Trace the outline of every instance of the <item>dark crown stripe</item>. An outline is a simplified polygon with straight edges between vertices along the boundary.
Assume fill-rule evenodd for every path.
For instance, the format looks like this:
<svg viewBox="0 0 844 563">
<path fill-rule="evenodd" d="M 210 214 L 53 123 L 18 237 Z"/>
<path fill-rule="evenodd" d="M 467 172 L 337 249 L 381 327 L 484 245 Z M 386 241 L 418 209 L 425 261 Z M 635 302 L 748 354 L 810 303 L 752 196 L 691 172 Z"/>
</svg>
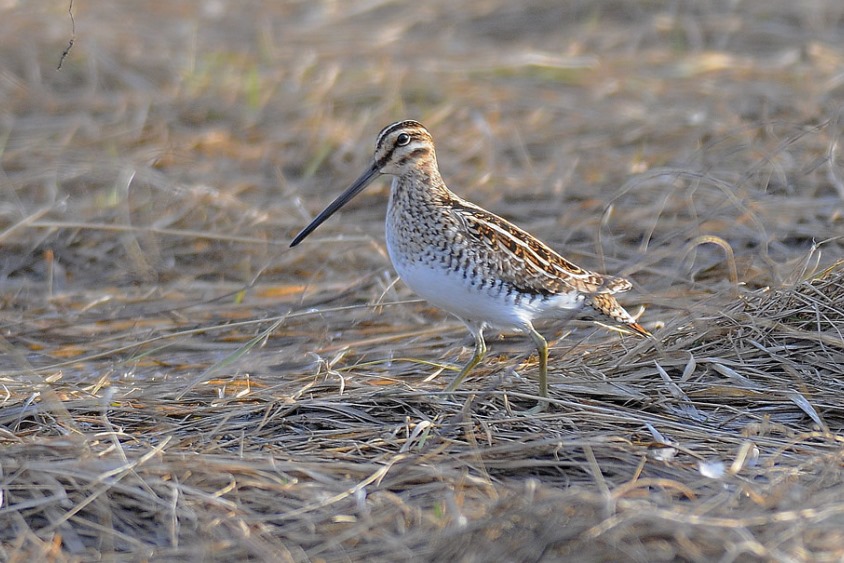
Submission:
<svg viewBox="0 0 844 563">
<path fill-rule="evenodd" d="M 394 123 L 384 128 L 379 134 L 376 141 L 376 150 L 381 148 L 384 139 L 396 130 L 411 127 L 424 129 L 423 125 L 417 121 L 413 120 L 406 120 Z"/>
</svg>

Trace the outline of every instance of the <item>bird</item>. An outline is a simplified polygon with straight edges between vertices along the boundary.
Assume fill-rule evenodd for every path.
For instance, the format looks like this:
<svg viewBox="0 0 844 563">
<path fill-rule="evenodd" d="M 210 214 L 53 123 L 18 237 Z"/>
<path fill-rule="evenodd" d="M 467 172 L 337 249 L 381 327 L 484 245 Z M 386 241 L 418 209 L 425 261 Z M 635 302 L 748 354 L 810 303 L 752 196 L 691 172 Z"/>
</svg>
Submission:
<svg viewBox="0 0 844 563">
<path fill-rule="evenodd" d="M 453 393 L 472 369 L 481 362 L 487 351 L 484 332 L 488 327 L 523 333 L 531 339 L 538 353 L 540 400 L 531 412 L 542 412 L 549 400 L 547 378 L 548 348 L 546 339 L 534 328 L 534 320 L 568 318 L 576 314 L 625 326 L 638 335 L 650 337 L 651 333 L 620 305 L 614 295 L 631 290 L 632 284 L 627 279 L 603 275 L 581 268 L 532 235 L 501 217 L 458 196 L 449 189 L 440 174 L 432 135 L 419 121 L 404 120 L 387 125 L 377 136 L 373 158 L 362 174 L 293 238 L 290 247 L 295 247 L 330 217 L 381 175 L 393 176 L 386 215 L 386 246 L 393 266 L 404 283 L 425 300 L 461 319 L 475 339 L 474 354 L 445 389 L 448 394 Z"/>
</svg>

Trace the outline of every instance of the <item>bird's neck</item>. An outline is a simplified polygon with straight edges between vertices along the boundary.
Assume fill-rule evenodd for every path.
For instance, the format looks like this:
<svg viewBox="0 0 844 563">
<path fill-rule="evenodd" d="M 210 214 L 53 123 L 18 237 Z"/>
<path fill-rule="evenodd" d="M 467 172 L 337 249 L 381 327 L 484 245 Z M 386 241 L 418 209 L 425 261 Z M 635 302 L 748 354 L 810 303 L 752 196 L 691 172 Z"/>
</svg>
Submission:
<svg viewBox="0 0 844 563">
<path fill-rule="evenodd" d="M 418 166 L 394 177 L 391 190 L 391 197 L 393 205 L 404 206 L 416 206 L 441 205 L 452 198 L 453 194 L 447 188 L 440 174 L 435 160 L 421 162 Z"/>
</svg>

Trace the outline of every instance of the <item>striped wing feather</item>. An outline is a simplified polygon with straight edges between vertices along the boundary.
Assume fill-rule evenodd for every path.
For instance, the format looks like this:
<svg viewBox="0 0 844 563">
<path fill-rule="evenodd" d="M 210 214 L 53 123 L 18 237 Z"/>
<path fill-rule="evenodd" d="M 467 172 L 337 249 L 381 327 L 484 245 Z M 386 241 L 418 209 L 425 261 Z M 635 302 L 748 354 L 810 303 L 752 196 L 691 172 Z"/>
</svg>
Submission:
<svg viewBox="0 0 844 563">
<path fill-rule="evenodd" d="M 452 201 L 451 210 L 465 228 L 465 232 L 478 247 L 487 251 L 488 262 L 496 262 L 498 277 L 521 290 L 537 294 L 552 295 L 576 291 L 589 294 L 613 294 L 626 291 L 631 288 L 630 282 L 622 278 L 604 276 L 580 268 L 525 231 L 500 217 L 466 201 Z"/>
</svg>

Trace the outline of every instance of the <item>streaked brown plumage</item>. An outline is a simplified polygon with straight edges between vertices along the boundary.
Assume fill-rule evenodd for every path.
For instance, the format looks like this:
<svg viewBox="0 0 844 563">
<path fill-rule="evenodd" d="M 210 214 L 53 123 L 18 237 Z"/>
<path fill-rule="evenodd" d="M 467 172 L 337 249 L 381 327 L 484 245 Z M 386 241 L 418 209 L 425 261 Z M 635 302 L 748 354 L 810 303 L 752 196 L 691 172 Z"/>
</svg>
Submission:
<svg viewBox="0 0 844 563">
<path fill-rule="evenodd" d="M 475 353 L 446 390 L 453 391 L 487 352 L 482 330 L 487 326 L 519 330 L 530 336 L 537 348 L 540 365 L 540 397 L 547 399 L 547 344 L 531 322 L 541 318 L 566 317 L 578 311 L 617 322 L 644 336 L 651 336 L 617 301 L 614 295 L 632 288 L 629 280 L 597 274 L 580 268 L 528 233 L 502 218 L 460 198 L 448 189 L 440 176 L 432 136 L 419 122 L 409 120 L 395 123 L 382 130 L 377 139 L 374 159 L 365 173 L 297 235 L 290 246 L 296 245 L 379 175 L 388 174 L 393 176 L 386 221 L 387 246 L 392 261 L 400 277 L 420 296 L 461 318 L 476 338 Z M 546 401 L 540 401 L 537 409 L 543 409 Z"/>
</svg>

